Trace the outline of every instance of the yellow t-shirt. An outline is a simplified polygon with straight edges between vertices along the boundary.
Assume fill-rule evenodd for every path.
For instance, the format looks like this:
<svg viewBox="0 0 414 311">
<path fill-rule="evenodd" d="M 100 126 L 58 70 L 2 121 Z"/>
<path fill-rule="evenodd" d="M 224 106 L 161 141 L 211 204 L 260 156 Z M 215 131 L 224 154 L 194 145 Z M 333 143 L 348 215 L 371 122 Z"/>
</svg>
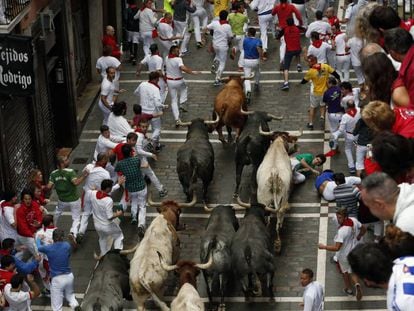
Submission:
<svg viewBox="0 0 414 311">
<path fill-rule="evenodd" d="M 322 96 L 327 89 L 327 82 L 331 73 L 335 71 L 332 67 L 326 64 L 318 64 L 321 66 L 319 70 L 314 68 L 309 69 L 307 73 L 305 74 L 304 79 L 308 81 L 312 81 L 314 86 L 313 91 L 314 95 Z"/>
<path fill-rule="evenodd" d="M 217 17 L 219 16 L 220 11 L 224 10 L 228 11 L 229 7 L 230 0 L 214 0 L 214 16 Z"/>
</svg>

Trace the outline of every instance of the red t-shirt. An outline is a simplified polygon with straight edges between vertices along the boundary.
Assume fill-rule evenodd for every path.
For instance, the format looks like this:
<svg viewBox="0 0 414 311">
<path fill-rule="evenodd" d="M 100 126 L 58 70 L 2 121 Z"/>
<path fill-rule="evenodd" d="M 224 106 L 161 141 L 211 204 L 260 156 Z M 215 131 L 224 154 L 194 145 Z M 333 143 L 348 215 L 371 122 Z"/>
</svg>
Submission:
<svg viewBox="0 0 414 311">
<path fill-rule="evenodd" d="M 154 117 L 153 116 L 152 114 L 141 113 L 140 115 L 134 115 L 133 120 L 133 126 L 138 126 L 140 121 L 143 120 L 150 120 Z"/>
<path fill-rule="evenodd" d="M 301 44 L 300 40 L 301 36 L 299 28 L 297 26 L 293 25 L 294 26 L 286 26 L 283 30 L 285 40 L 286 44 L 286 51 L 296 51 L 301 50 Z"/>
<path fill-rule="evenodd" d="M 35 219 L 40 225 L 42 222 L 43 215 L 38 204 L 33 200 L 31 207 L 27 207 L 23 204 L 20 204 L 16 211 L 16 215 L 17 233 L 22 236 L 27 237 L 33 237 L 34 233 L 39 229 L 39 226 L 35 226 L 34 223 Z"/>
<path fill-rule="evenodd" d="M 120 161 L 124 159 L 124 157 L 122 151 L 122 147 L 127 143 L 121 143 L 117 144 L 115 148 L 114 147 L 112 151 L 115 153 L 115 154 L 118 161 Z"/>
<path fill-rule="evenodd" d="M 0 286 L 0 290 L 3 292 L 5 285 L 11 282 L 11 278 L 17 273 L 9 271 L 2 269 L 0 269 L 0 279 L 4 279 L 5 281 L 5 283 L 4 284 Z"/>
<path fill-rule="evenodd" d="M 285 28 L 287 25 L 287 21 L 286 23 L 287 18 L 292 17 L 292 14 L 295 14 L 295 16 L 298 20 L 300 25 L 304 24 L 303 23 L 300 13 L 296 8 L 294 5 L 287 3 L 282 3 L 275 6 L 272 11 L 272 15 L 278 15 L 279 25 L 280 28 Z"/>
<path fill-rule="evenodd" d="M 398 81 L 402 82 L 403 84 L 407 89 L 410 99 L 410 103 L 408 107 L 409 108 L 414 109 L 414 45 L 412 45 L 405 56 L 401 64 L 397 80 L 394 84 L 394 88 L 396 84 L 397 85 L 398 85 Z"/>
<path fill-rule="evenodd" d="M 414 138 L 414 110 L 412 109 L 401 107 L 395 107 L 394 110 L 395 118 L 395 122 L 392 128 L 392 132 L 403 136 L 407 138 Z"/>
<path fill-rule="evenodd" d="M 115 57 L 120 60 L 121 54 L 121 52 L 116 41 L 116 40 L 115 36 L 104 35 L 102 39 L 102 43 L 104 47 L 105 46 L 108 45 L 112 47 L 112 56 Z"/>
</svg>

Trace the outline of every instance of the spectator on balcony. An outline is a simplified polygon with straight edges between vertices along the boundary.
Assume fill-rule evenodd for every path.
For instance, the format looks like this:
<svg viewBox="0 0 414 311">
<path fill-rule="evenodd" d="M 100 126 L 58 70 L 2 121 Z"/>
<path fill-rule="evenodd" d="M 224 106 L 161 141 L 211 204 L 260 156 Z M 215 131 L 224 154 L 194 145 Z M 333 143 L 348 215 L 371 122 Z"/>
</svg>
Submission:
<svg viewBox="0 0 414 311">
<path fill-rule="evenodd" d="M 111 56 L 115 57 L 119 60 L 121 59 L 122 51 L 121 53 L 120 47 L 117 42 L 117 40 L 115 36 L 115 30 L 112 26 L 108 25 L 109 26 L 106 26 L 105 34 L 102 39 L 102 42 L 103 46 L 104 46 L 108 45 L 112 47 L 112 52 Z"/>
</svg>

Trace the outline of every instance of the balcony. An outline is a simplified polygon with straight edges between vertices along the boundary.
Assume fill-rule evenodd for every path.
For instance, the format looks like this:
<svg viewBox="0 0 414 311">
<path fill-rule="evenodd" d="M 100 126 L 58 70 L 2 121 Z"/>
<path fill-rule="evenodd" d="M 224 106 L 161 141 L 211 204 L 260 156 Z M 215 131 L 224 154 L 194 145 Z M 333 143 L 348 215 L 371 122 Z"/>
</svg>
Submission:
<svg viewBox="0 0 414 311">
<path fill-rule="evenodd" d="M 27 14 L 29 10 L 31 1 L 29 0 L 0 0 L 0 33 L 10 33 L 13 29 L 23 18 Z"/>
</svg>

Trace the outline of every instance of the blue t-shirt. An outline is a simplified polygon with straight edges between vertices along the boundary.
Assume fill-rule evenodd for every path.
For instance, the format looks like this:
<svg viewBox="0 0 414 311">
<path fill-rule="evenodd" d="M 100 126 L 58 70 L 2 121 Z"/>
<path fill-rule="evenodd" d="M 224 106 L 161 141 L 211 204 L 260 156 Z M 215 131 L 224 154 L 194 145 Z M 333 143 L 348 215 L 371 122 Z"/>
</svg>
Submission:
<svg viewBox="0 0 414 311">
<path fill-rule="evenodd" d="M 329 170 L 327 171 L 323 171 L 320 175 L 316 177 L 315 183 L 315 187 L 318 191 L 319 189 L 319 187 L 326 181 L 333 181 L 333 178 L 334 172 Z"/>
<path fill-rule="evenodd" d="M 244 58 L 247 59 L 259 59 L 260 56 L 258 51 L 257 48 L 258 47 L 262 47 L 262 42 L 260 39 L 252 37 L 246 37 L 243 42 Z"/>
<path fill-rule="evenodd" d="M 71 253 L 71 245 L 67 242 L 57 242 L 52 244 L 39 247 L 38 251 L 43 253 L 47 255 L 49 263 L 52 278 L 59 275 L 71 273 L 71 269 L 69 265 L 69 261 Z"/>
<path fill-rule="evenodd" d="M 343 113 L 345 112 L 343 108 L 342 106 L 341 108 L 341 88 L 338 86 L 334 86 L 326 90 L 323 96 L 323 101 L 326 105 L 327 107 L 328 113 Z"/>
</svg>

